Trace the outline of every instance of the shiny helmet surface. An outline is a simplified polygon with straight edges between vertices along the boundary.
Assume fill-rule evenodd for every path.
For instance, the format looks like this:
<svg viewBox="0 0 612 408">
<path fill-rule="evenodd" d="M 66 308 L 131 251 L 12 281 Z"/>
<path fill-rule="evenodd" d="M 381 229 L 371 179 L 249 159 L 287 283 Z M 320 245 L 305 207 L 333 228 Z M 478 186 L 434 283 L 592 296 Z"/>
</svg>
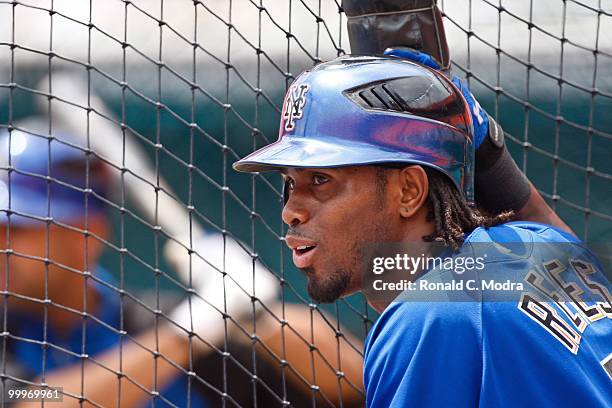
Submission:
<svg viewBox="0 0 612 408">
<path fill-rule="evenodd" d="M 234 170 L 246 172 L 261 172 L 290 167 L 305 168 L 323 168 L 390 163 L 418 164 L 439 170 L 450 178 L 469 202 L 473 200 L 473 172 L 474 152 L 471 119 L 468 106 L 460 92 L 444 74 L 412 62 L 393 57 L 343 56 L 328 62 L 319 64 L 301 74 L 288 89 L 283 104 L 278 140 L 248 155 L 233 164 Z"/>
</svg>

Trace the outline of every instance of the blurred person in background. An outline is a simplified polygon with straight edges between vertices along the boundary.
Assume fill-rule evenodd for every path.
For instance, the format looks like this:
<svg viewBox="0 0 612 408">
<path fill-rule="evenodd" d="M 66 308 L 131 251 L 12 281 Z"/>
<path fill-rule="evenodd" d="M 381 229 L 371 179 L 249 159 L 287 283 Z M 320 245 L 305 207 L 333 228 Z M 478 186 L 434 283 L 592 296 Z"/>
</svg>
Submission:
<svg viewBox="0 0 612 408">
<path fill-rule="evenodd" d="M 220 312 L 212 313 L 197 302 L 178 299 L 164 293 L 159 294 L 161 313 L 156 320 L 154 311 L 156 296 L 149 302 L 144 295 L 121 292 L 116 278 L 99 264 L 100 255 L 109 242 L 111 226 L 108 211 L 110 206 L 98 197 L 109 197 L 115 178 L 110 167 L 83 149 L 68 135 L 53 131 L 54 138 L 43 137 L 47 122 L 39 119 L 24 127 L 33 133 L 15 130 L 10 133 L 0 128 L 1 169 L 0 182 L 0 284 L 4 295 L 0 303 L 3 314 L 2 358 L 5 387 L 25 387 L 43 382 L 53 387 L 63 387 L 63 406 L 80 406 L 79 399 L 104 406 L 138 407 L 148 405 L 154 399 L 157 406 L 220 406 L 225 391 L 229 405 L 254 406 L 281 406 L 283 395 L 293 406 L 310 406 L 316 398 L 351 406 L 363 406 L 363 395 L 345 383 L 347 379 L 361 389 L 361 342 L 342 330 L 345 341 L 340 341 L 321 315 L 302 306 L 272 302 L 268 310 L 259 312 L 257 319 L 258 340 L 228 324 L 227 335 Z M 252 309 L 249 303 L 235 312 L 252 319 Z M 224 292 L 219 288 L 204 288 L 202 298 Z M 342 357 L 342 372 L 335 372 L 339 352 Z M 189 320 L 197 336 L 188 341 Z M 308 385 L 314 382 L 316 372 L 317 392 Z M 274 316 L 285 316 L 285 322 Z"/>
</svg>

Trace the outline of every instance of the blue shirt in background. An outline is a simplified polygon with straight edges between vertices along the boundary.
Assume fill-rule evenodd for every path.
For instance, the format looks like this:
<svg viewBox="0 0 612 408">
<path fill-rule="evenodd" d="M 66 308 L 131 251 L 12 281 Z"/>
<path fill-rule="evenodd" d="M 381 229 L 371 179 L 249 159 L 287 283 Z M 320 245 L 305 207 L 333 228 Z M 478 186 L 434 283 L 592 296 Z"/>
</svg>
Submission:
<svg viewBox="0 0 612 408">
<path fill-rule="evenodd" d="M 53 346 L 48 346 L 45 356 L 45 373 L 73 364 L 80 364 L 80 358 L 58 348 L 63 348 L 79 355 L 85 353 L 91 356 L 117 346 L 120 340 L 119 334 L 92 319 L 87 319 L 85 326 L 85 340 L 83 340 L 83 324 L 78 324 L 69 333 L 64 332 L 60 333 L 51 326 L 47 324 L 47 342 Z M 91 279 L 89 283 L 99 295 L 99 303 L 94 316 L 118 331 L 120 327 L 120 302 L 118 293 L 110 288 Z M 39 344 L 23 341 L 11 341 L 12 347 L 11 351 L 16 359 L 31 379 L 41 375 L 43 367 L 43 349 Z M 18 313 L 14 310 L 9 310 L 9 319 L 13 331 L 18 336 L 39 341 L 43 340 L 44 321 L 41 316 L 22 313 Z M 182 376 L 175 379 L 163 389 L 159 390 L 161 395 L 173 404 L 180 407 L 187 406 L 188 387 L 186 376 Z M 204 398 L 192 386 L 190 401 L 192 407 L 205 407 Z M 96 277 L 110 284 L 114 284 L 114 278 L 105 270 L 99 267 L 95 274 Z M 158 398 L 155 406 L 163 407 L 170 406 L 164 401 Z M 146 399 L 141 406 L 146 407 L 151 406 L 151 399 Z"/>
</svg>

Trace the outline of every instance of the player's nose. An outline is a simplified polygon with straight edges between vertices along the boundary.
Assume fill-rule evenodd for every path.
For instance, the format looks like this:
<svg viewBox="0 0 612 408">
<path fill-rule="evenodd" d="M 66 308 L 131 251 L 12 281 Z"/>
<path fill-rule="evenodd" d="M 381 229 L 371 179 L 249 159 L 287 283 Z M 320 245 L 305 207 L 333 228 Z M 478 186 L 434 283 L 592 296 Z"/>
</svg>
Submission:
<svg viewBox="0 0 612 408">
<path fill-rule="evenodd" d="M 310 217 L 310 212 L 307 207 L 303 195 L 298 190 L 294 190 L 288 197 L 282 211 L 282 219 L 288 226 L 293 227 L 307 222 Z"/>
</svg>

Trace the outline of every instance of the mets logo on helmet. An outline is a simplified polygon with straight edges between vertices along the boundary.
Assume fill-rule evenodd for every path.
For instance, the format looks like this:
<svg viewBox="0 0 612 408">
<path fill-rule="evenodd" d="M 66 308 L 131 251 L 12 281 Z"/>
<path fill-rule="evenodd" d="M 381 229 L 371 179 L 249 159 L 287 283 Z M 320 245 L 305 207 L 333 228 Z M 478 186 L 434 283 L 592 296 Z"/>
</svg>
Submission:
<svg viewBox="0 0 612 408">
<path fill-rule="evenodd" d="M 302 118 L 303 114 L 303 109 L 306 103 L 306 94 L 310 87 L 308 84 L 292 85 L 288 91 L 284 100 L 282 116 L 284 120 L 284 127 L 285 131 L 292 131 L 295 127 L 295 120 Z"/>
</svg>

